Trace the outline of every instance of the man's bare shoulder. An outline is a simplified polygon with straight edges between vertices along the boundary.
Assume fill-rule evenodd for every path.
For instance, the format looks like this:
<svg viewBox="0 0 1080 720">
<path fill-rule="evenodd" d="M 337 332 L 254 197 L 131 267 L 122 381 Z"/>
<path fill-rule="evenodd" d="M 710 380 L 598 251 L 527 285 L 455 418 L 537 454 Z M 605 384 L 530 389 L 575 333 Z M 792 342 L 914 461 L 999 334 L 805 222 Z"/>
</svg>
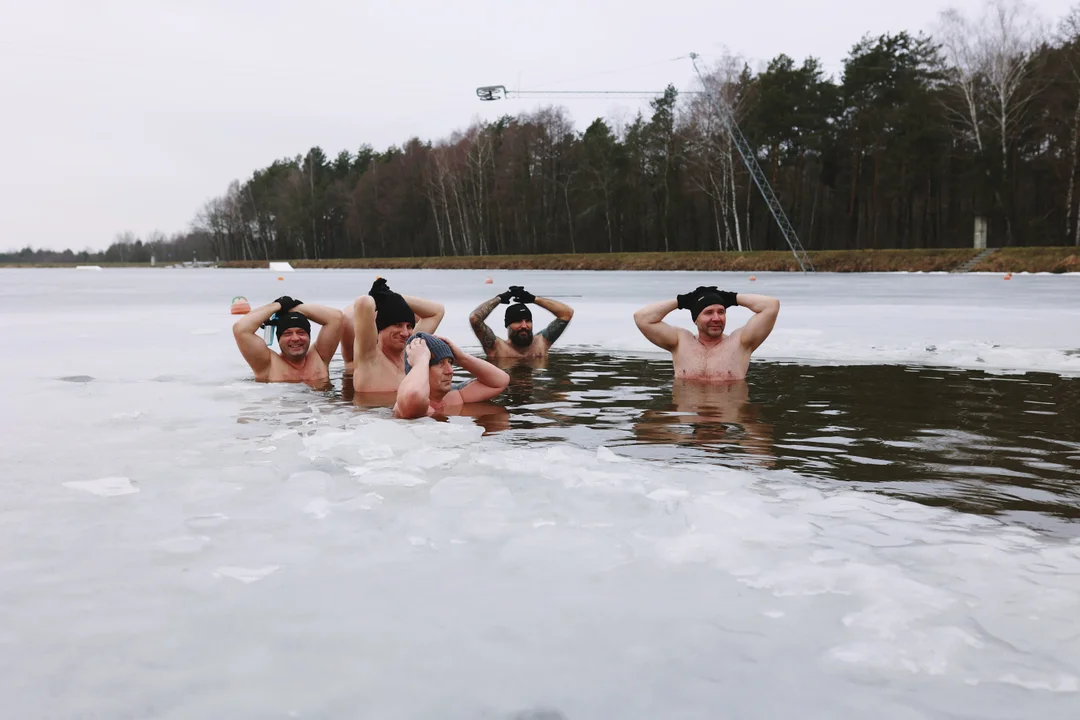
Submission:
<svg viewBox="0 0 1080 720">
<path fill-rule="evenodd" d="M 500 338 L 495 338 L 493 347 L 487 355 L 490 358 L 504 358 L 517 356 L 513 349 L 507 341 Z"/>
<path fill-rule="evenodd" d="M 696 336 L 689 331 L 683 328 L 676 328 L 676 332 L 677 342 L 673 352 L 679 352 L 680 350 L 695 349 L 700 347 Z"/>
<path fill-rule="evenodd" d="M 394 392 L 405 376 L 404 366 L 398 367 L 387 358 L 380 353 L 372 357 L 359 358 L 355 361 L 352 373 L 354 389 L 358 392 Z"/>
</svg>

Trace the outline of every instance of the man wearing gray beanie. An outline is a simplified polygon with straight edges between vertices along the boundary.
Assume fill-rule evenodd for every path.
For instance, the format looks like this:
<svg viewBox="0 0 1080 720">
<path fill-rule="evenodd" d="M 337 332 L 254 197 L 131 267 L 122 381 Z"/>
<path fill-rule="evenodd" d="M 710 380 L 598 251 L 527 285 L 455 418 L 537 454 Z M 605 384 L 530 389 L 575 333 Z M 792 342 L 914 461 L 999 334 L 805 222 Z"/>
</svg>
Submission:
<svg viewBox="0 0 1080 720">
<path fill-rule="evenodd" d="M 561 335 L 572 319 L 574 311 L 570 306 L 552 299 L 535 296 L 521 286 L 511 286 L 508 290 L 484 302 L 470 314 L 470 323 L 488 358 L 542 358 L 547 356 L 549 349 Z M 487 318 L 500 303 L 509 305 L 504 314 L 504 324 L 507 329 L 507 339 L 496 338 L 493 330 L 485 323 Z M 530 302 L 552 313 L 556 317 L 534 337 L 532 313 L 528 306 Z"/>
<path fill-rule="evenodd" d="M 675 379 L 714 382 L 728 382 L 745 379 L 751 355 L 765 340 L 773 330 L 780 308 L 780 301 L 768 296 L 719 290 L 714 286 L 700 286 L 693 291 L 651 304 L 637 311 L 633 316 L 637 327 L 650 342 L 672 353 Z M 754 313 L 747 323 L 729 334 L 725 334 L 728 307 L 743 306 Z M 689 310 L 698 331 L 697 335 L 664 322 L 664 318 L 677 309 Z"/>
<path fill-rule="evenodd" d="M 398 387 L 393 413 L 396 418 L 410 419 L 446 413 L 447 408 L 488 400 L 502 392 L 510 381 L 507 373 L 482 359 L 466 354 L 451 341 L 421 331 L 410 337 L 406 346 L 405 378 Z M 475 379 L 457 384 L 453 383 L 453 363 L 471 373 Z"/>
</svg>

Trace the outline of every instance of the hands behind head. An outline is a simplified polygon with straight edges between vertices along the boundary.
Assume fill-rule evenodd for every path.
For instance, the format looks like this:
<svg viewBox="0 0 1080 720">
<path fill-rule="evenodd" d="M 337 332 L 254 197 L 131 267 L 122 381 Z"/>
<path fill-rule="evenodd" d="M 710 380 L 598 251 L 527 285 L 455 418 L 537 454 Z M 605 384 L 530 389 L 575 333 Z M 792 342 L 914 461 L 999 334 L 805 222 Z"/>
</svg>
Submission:
<svg viewBox="0 0 1080 720">
<path fill-rule="evenodd" d="M 731 307 L 737 305 L 737 293 L 733 292 L 720 290 L 715 286 L 699 286 L 689 293 L 681 294 L 677 296 L 678 309 L 691 309 L 693 298 L 707 293 L 719 295 L 725 308 Z"/>
<path fill-rule="evenodd" d="M 411 367 L 426 366 L 430 363 L 431 352 L 423 338 L 418 337 L 407 344 L 405 351 Z"/>
<path fill-rule="evenodd" d="M 522 303 L 533 303 L 535 300 L 535 295 L 525 290 L 523 286 L 511 286 L 510 289 L 513 300 Z"/>
<path fill-rule="evenodd" d="M 301 300 L 296 300 L 288 296 L 281 296 L 275 300 L 280 306 L 280 313 L 285 314 L 292 311 L 295 307 L 303 304 Z"/>
<path fill-rule="evenodd" d="M 736 292 L 726 291 L 717 291 L 717 294 L 721 296 L 725 309 L 729 307 L 736 306 L 738 305 Z"/>
<path fill-rule="evenodd" d="M 444 336 L 438 335 L 434 335 L 437 339 L 441 340 L 447 344 L 454 355 L 454 361 L 457 361 L 460 356 L 462 352 L 458 346 L 454 342 L 448 338 Z"/>
<path fill-rule="evenodd" d="M 378 295 L 392 293 L 385 278 L 379 277 L 374 281 L 368 294 L 374 297 Z"/>
</svg>

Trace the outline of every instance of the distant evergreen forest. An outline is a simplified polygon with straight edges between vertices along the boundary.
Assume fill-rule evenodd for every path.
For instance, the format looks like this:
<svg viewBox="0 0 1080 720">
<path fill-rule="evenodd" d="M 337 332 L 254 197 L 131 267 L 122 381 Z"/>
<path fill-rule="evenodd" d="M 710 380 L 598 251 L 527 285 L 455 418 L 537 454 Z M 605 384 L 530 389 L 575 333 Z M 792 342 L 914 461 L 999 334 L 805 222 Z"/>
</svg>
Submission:
<svg viewBox="0 0 1080 720">
<path fill-rule="evenodd" d="M 210 260 L 310 259 L 497 254 L 786 249 L 783 239 L 705 93 L 683 95 L 670 86 L 631 122 L 618 127 L 601 117 L 579 132 L 564 107 L 552 106 L 471 126 L 436 142 L 414 138 L 380 152 L 367 145 L 331 157 L 318 147 L 259 169 L 198 209 L 188 232 L 139 238 L 125 232 L 103 253 L 24 250 L 0 255 L 6 262 L 128 262 Z M 826 76 L 818 60 L 778 56 L 758 73 L 733 56 L 712 65 L 705 85 L 732 109 L 806 249 L 915 248 L 971 247 L 974 218 L 986 217 L 990 246 L 1080 245 L 1077 178 L 1080 131 L 1080 7 L 1050 27 L 1018 0 L 990 0 L 977 18 L 944 11 L 933 36 L 906 32 L 864 38 L 851 48 L 839 78 Z"/>
</svg>

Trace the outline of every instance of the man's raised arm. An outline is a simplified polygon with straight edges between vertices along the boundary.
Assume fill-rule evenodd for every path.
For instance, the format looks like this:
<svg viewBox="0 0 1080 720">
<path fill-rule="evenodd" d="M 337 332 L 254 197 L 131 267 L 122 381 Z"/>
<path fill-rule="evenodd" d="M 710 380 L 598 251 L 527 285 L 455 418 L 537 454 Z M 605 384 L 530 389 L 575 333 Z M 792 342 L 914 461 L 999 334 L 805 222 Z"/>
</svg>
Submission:
<svg viewBox="0 0 1080 720">
<path fill-rule="evenodd" d="M 574 311 L 570 306 L 558 301 L 538 296 L 534 296 L 533 302 L 556 316 L 539 334 L 546 339 L 548 345 L 554 344 L 566 328 L 573 317 Z"/>
<path fill-rule="evenodd" d="M 474 376 L 475 381 L 470 382 L 459 390 L 463 403 L 478 402 L 491 399 L 501 393 L 509 384 L 509 375 L 503 370 L 482 359 L 475 357 L 464 352 L 455 344 L 447 338 L 439 338 L 447 343 L 454 355 L 454 361 L 462 368 Z"/>
<path fill-rule="evenodd" d="M 234 337 L 240 351 L 245 360 L 258 377 L 266 373 L 270 366 L 272 352 L 263 339 L 256 334 L 261 326 L 275 313 L 281 309 L 281 305 L 275 301 L 266 305 L 254 309 L 239 319 L 233 326 Z"/>
<path fill-rule="evenodd" d="M 780 303 L 778 299 L 763 295 L 739 293 L 736 297 L 737 304 L 751 310 L 755 315 L 738 331 L 741 344 L 751 351 L 760 346 L 772 331 L 778 316 Z"/>
<path fill-rule="evenodd" d="M 406 354 L 411 367 L 397 390 L 393 413 L 394 417 L 409 419 L 427 416 L 430 406 L 430 377 L 429 373 L 431 352 L 423 338 L 415 338 L 406 348 Z"/>
<path fill-rule="evenodd" d="M 634 321 L 638 328 L 649 341 L 655 345 L 669 351 L 674 351 L 678 343 L 678 329 L 662 321 L 666 316 L 678 308 L 679 302 L 675 299 L 657 301 L 642 308 L 634 313 Z"/>
<path fill-rule="evenodd" d="M 342 334 L 343 318 L 341 311 L 322 305 L 303 303 L 292 308 L 296 312 L 300 312 L 313 322 L 322 326 L 313 348 L 325 362 L 329 365 L 335 353 Z"/>
<path fill-rule="evenodd" d="M 494 357 L 497 340 L 493 330 L 486 323 L 487 318 L 499 304 L 505 304 L 510 302 L 512 292 L 508 290 L 480 304 L 470 313 L 469 320 L 474 333 L 480 342 L 486 354 L 490 357 Z"/>
<path fill-rule="evenodd" d="M 418 318 L 414 328 L 416 332 L 426 332 L 430 334 L 434 333 L 444 316 L 445 308 L 442 304 L 429 300 L 413 296 L 401 295 Z"/>
<path fill-rule="evenodd" d="M 354 362 L 372 357 L 377 350 L 378 336 L 378 331 L 375 323 L 376 307 L 374 298 L 369 295 L 361 295 L 353 304 L 353 356 Z"/>
</svg>

